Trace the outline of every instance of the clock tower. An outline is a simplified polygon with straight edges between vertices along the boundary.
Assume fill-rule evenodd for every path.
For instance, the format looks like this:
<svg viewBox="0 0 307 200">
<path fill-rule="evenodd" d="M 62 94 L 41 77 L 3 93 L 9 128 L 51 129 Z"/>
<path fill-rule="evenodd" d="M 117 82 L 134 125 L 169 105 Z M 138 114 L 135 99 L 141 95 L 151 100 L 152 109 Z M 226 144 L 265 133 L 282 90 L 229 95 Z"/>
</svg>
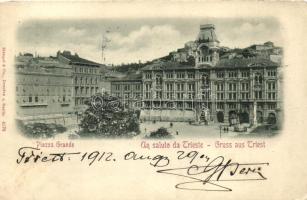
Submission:
<svg viewBox="0 0 307 200">
<path fill-rule="evenodd" d="M 217 39 L 215 32 L 215 26 L 212 24 L 206 24 L 204 25 L 200 25 L 200 31 L 196 40 L 197 47 L 196 58 L 196 66 L 207 65 L 212 66 L 212 67 L 216 65 L 219 60 L 219 56 L 218 52 L 219 44 L 220 43 Z"/>
</svg>

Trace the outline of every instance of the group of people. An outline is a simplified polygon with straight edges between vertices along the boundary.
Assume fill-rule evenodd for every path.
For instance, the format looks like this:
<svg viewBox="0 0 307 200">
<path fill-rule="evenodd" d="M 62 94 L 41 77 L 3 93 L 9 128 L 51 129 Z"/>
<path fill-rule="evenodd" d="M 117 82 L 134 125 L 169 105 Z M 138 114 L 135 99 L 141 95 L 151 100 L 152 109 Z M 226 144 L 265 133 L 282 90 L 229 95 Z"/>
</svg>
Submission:
<svg viewBox="0 0 307 200">
<path fill-rule="evenodd" d="M 223 130 L 224 133 L 228 133 L 229 131 L 229 127 L 225 126 L 224 127 L 220 126 L 220 130 Z"/>
</svg>

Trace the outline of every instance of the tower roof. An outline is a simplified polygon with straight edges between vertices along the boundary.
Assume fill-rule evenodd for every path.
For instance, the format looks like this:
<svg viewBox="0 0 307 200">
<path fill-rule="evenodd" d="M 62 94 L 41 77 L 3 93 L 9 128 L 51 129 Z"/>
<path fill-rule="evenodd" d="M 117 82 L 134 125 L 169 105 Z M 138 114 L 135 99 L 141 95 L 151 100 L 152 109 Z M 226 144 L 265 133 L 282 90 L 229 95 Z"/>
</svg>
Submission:
<svg viewBox="0 0 307 200">
<path fill-rule="evenodd" d="M 220 43 L 219 42 L 216 36 L 215 31 L 215 26 L 212 24 L 202 24 L 204 25 L 200 25 L 200 31 L 197 37 L 197 41 L 204 42 L 216 42 Z"/>
<path fill-rule="evenodd" d="M 200 25 L 200 27 L 201 31 L 203 29 L 215 29 L 215 26 L 212 24 L 204 24 Z"/>
</svg>

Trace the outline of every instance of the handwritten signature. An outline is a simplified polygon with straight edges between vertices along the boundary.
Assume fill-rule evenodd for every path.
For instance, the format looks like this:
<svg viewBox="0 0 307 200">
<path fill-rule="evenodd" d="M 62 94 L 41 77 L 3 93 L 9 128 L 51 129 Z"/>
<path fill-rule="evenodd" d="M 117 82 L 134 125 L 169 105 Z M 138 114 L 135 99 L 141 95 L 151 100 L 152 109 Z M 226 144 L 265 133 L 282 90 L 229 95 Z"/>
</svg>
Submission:
<svg viewBox="0 0 307 200">
<path fill-rule="evenodd" d="M 188 167 L 176 168 L 171 168 L 167 169 L 157 170 L 158 173 L 174 175 L 179 177 L 183 177 L 189 179 L 189 181 L 185 181 L 177 184 L 174 186 L 178 189 L 189 190 L 212 191 L 223 191 L 228 192 L 233 190 L 226 186 L 221 185 L 220 182 L 241 181 L 262 181 L 267 179 L 263 174 L 262 170 L 263 166 L 268 166 L 270 163 L 246 163 L 242 164 L 234 162 L 230 159 L 226 162 L 224 156 L 218 156 L 211 161 L 207 164 L 203 166 L 196 165 L 192 165 Z"/>
<path fill-rule="evenodd" d="M 171 175 L 185 179 L 181 182 L 176 184 L 174 188 L 185 190 L 214 191 L 224 191 L 228 192 L 233 190 L 229 186 L 225 186 L 228 182 L 249 181 L 262 181 L 267 180 L 263 173 L 262 169 L 270 164 L 266 162 L 252 163 L 242 163 L 234 162 L 230 159 L 226 159 L 222 156 L 210 157 L 197 151 L 177 151 L 177 160 L 188 163 L 188 167 L 172 168 L 164 168 L 171 165 L 171 160 L 168 156 L 156 154 L 155 156 L 139 154 L 133 151 L 131 151 L 120 157 L 123 161 L 133 161 L 142 162 L 147 161 L 149 165 L 159 169 L 156 173 Z M 70 161 L 73 157 L 77 157 L 80 162 L 87 162 L 90 167 L 93 163 L 102 162 L 116 163 L 117 159 L 113 152 L 102 151 L 82 152 L 71 152 L 49 153 L 45 153 L 38 148 L 32 147 L 20 147 L 18 153 L 17 164 L 55 162 L 61 162 Z"/>
</svg>

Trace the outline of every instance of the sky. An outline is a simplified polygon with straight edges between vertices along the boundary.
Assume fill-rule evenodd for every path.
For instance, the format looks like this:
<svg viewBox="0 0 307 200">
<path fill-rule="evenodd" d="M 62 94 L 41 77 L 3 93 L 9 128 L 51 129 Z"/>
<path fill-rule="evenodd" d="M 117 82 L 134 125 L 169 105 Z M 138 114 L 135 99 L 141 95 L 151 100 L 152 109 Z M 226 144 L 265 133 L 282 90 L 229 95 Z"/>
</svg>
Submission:
<svg viewBox="0 0 307 200">
<path fill-rule="evenodd" d="M 105 64 L 116 64 L 136 62 L 144 62 L 167 55 L 170 52 L 183 47 L 185 42 L 195 40 L 198 34 L 200 25 L 209 23 L 215 25 L 215 31 L 221 46 L 226 46 L 232 48 L 237 47 L 241 48 L 254 44 L 260 44 L 268 41 L 272 41 L 278 46 L 282 46 L 282 39 L 281 28 L 278 22 L 273 18 L 229 18 L 225 19 L 221 18 L 134 18 L 129 19 L 122 19 L 70 20 L 34 20 L 21 22 L 17 32 L 17 50 L 16 54 L 28 52 L 42 56 L 55 56 L 57 51 L 69 50 L 73 53 L 77 53 L 80 57 L 101 63 L 102 59 L 101 53 L 102 35 L 105 35 L 109 41 L 104 52 Z"/>
</svg>

